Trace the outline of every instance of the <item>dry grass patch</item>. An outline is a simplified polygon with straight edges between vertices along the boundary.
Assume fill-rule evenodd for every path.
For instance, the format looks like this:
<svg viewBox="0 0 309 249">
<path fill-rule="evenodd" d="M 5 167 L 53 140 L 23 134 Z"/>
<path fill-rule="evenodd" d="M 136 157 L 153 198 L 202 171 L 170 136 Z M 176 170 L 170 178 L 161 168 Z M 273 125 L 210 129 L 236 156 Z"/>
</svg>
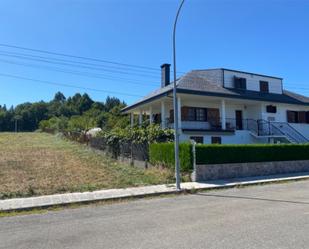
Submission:
<svg viewBox="0 0 309 249">
<path fill-rule="evenodd" d="M 170 170 L 164 169 L 153 168 L 146 170 L 139 169 L 125 164 L 122 164 L 92 150 L 86 146 L 68 141 L 56 136 L 42 133 L 0 133 L 0 199 L 18 197 L 38 195 L 90 190 L 109 188 L 119 188 L 144 185 L 155 184 L 169 183 L 173 181 L 173 174 Z"/>
</svg>

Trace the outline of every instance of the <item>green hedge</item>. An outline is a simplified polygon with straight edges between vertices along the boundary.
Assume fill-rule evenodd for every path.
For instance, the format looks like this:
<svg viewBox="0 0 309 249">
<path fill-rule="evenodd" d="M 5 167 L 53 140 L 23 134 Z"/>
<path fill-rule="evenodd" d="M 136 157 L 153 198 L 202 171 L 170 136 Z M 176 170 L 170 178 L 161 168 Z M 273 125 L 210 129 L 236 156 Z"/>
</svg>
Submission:
<svg viewBox="0 0 309 249">
<path fill-rule="evenodd" d="M 276 161 L 308 160 L 309 160 L 309 144 L 291 144 L 269 145 L 264 145 L 257 144 L 253 145 L 196 145 L 196 164 L 211 164 L 234 163 L 253 162 Z"/>
<path fill-rule="evenodd" d="M 175 162 L 174 157 L 174 143 L 154 143 L 149 146 L 149 159 L 151 164 L 157 165 L 161 165 L 169 168 L 174 169 Z M 189 171 L 193 169 L 193 165 L 192 150 L 192 145 L 188 143 L 182 143 L 179 148 L 180 162 L 181 171 Z"/>
</svg>

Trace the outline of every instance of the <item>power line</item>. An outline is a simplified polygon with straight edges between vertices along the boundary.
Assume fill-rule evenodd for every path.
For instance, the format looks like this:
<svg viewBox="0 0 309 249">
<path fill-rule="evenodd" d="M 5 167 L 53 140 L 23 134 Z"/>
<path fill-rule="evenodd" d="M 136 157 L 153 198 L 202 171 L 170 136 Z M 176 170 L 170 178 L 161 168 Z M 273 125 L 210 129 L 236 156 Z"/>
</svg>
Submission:
<svg viewBox="0 0 309 249">
<path fill-rule="evenodd" d="M 106 60 L 81 56 L 74 55 L 62 53 L 53 52 L 44 50 L 29 48 L 18 46 L 13 45 L 5 44 L 0 43 L 0 46 L 24 50 L 36 52 L 48 54 L 60 56 L 69 57 L 77 59 L 87 60 L 100 62 L 118 65 L 129 67 L 141 68 L 151 70 L 157 71 L 161 69 L 159 69 L 150 67 L 136 65 L 130 64 L 122 63 Z"/>
<path fill-rule="evenodd" d="M 0 43 L 0 46 L 5 47 L 18 49 L 22 50 L 35 52 L 39 53 L 43 53 L 53 55 L 66 57 L 84 60 L 99 62 L 104 63 L 112 64 L 120 66 L 128 67 L 133 68 L 137 68 L 149 70 L 154 71 L 161 71 L 160 69 L 151 67 L 137 65 L 131 64 L 123 63 L 107 60 L 82 56 L 74 55 L 63 53 L 54 52 L 45 50 L 30 48 L 28 48 L 20 46 L 12 45 L 8 44 Z"/>
<path fill-rule="evenodd" d="M 153 75 L 158 75 L 158 73 L 156 72 L 149 71 L 132 68 L 125 68 L 117 66 L 104 65 L 95 63 L 84 62 L 71 60 L 63 59 L 56 58 L 52 57 L 41 56 L 23 53 L 22 53 L 3 51 L 4 50 L 0 51 L 1 55 L 19 57 L 23 56 L 22 60 L 23 59 L 30 59 L 27 57 L 43 59 L 51 61 L 56 61 L 74 63 L 69 65 L 72 66 L 78 66 L 78 64 L 80 64 L 90 66 L 96 66 L 94 67 L 89 67 L 90 69 L 99 70 L 107 68 L 115 69 L 126 70 L 145 73 Z"/>
<path fill-rule="evenodd" d="M 67 66 L 71 66 L 88 69 L 104 71 L 106 72 L 113 73 L 121 74 L 132 75 L 136 76 L 145 77 L 158 78 L 159 75 L 157 76 L 141 74 L 114 70 L 107 69 L 97 68 L 86 66 L 76 65 L 68 63 L 58 62 L 54 62 L 46 60 L 29 58 L 21 56 L 13 55 L 8 55 L 0 53 L 0 55 L 5 56 L 12 57 L 16 58 L 29 60 L 42 62 L 52 64 L 57 64 Z"/>
<path fill-rule="evenodd" d="M 145 86 L 150 85 L 157 86 L 157 84 L 151 83 L 147 84 L 143 84 L 146 82 L 133 79 L 123 78 L 111 76 L 109 75 L 94 73 L 86 72 L 71 70 L 64 69 L 57 67 L 51 67 L 38 65 L 26 63 L 17 62 L 6 60 L 1 60 L 0 58 L 0 62 L 15 65 L 30 67 L 37 69 L 42 69 L 46 70 L 53 71 L 70 74 L 83 76 L 93 78 L 103 79 L 110 80 L 116 80 L 119 82 L 138 85 L 143 85 Z"/>
<path fill-rule="evenodd" d="M 5 77 L 19 79 L 23 80 L 36 82 L 44 84 L 59 86 L 71 88 L 81 89 L 84 90 L 100 92 L 111 94 L 115 94 L 129 96 L 138 97 L 142 97 L 144 96 L 134 94 L 130 94 L 121 92 L 105 90 L 101 89 L 90 88 L 86 87 L 81 87 L 69 84 L 65 84 L 48 81 L 31 78 L 24 77 L 22 76 L 0 73 L 0 76 Z"/>
</svg>

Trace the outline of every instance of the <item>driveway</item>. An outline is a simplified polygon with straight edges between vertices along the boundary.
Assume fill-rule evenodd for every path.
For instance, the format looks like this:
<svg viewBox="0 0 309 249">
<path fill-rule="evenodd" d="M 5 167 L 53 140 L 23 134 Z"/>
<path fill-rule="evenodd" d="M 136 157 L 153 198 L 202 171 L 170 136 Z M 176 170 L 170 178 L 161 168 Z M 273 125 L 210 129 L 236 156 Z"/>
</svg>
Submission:
<svg viewBox="0 0 309 249">
<path fill-rule="evenodd" d="M 173 248 L 177 249 L 204 248 L 232 249 L 237 248 L 273 248 L 289 248 L 293 249 L 302 248 L 309 248 L 309 181 L 259 186 L 208 192 L 172 197 L 141 200 L 102 206 L 92 206 L 75 209 L 70 209 L 42 214 L 0 218 L 0 248 L 11 249 L 38 249 L 61 248 L 69 249 L 124 248 Z"/>
</svg>

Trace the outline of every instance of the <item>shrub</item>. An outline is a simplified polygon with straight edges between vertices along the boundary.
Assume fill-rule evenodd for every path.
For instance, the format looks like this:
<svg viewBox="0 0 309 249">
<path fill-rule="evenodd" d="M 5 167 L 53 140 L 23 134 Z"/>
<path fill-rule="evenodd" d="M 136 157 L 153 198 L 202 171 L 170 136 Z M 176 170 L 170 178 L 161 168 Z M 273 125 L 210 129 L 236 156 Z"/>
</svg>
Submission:
<svg viewBox="0 0 309 249">
<path fill-rule="evenodd" d="M 40 130 L 45 131 L 54 131 L 52 132 L 62 131 L 66 130 L 68 126 L 68 118 L 67 118 L 63 116 L 59 117 L 53 117 L 47 120 L 44 120 L 40 121 L 39 126 Z"/>
<path fill-rule="evenodd" d="M 273 145 L 263 144 L 265 145 L 257 144 L 253 145 L 196 145 L 196 164 L 211 164 L 234 163 L 254 162 L 277 161 L 305 160 L 309 160 L 309 144 L 287 144 Z"/>
<path fill-rule="evenodd" d="M 149 146 L 149 157 L 150 163 L 156 165 L 161 165 L 170 168 L 174 169 L 175 162 L 174 153 L 174 143 L 154 143 Z M 192 145 L 188 143 L 182 143 L 184 144 L 180 144 L 179 152 L 180 162 L 181 171 L 185 171 L 184 172 L 192 170 L 193 168 Z"/>
</svg>

